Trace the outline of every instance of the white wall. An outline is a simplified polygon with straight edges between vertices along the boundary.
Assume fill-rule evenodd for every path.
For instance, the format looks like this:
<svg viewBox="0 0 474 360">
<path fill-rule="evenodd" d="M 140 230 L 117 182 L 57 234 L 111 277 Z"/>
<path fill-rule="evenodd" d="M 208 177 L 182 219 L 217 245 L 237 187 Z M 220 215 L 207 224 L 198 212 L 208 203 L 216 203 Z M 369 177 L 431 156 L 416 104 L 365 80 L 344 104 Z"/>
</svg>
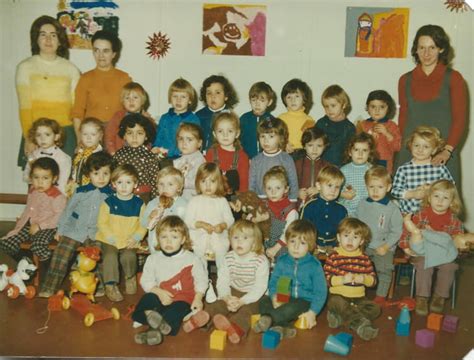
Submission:
<svg viewBox="0 0 474 360">
<path fill-rule="evenodd" d="M 368 91 L 383 87 L 396 99 L 398 76 L 414 67 L 411 59 L 365 59 L 344 57 L 346 6 L 410 7 L 409 47 L 417 29 L 426 23 L 439 24 L 446 30 L 456 51 L 453 67 L 462 73 L 469 85 L 474 84 L 473 52 L 472 42 L 474 31 L 473 12 L 457 13 L 446 10 L 443 1 L 421 0 L 394 1 L 324 0 L 303 1 L 293 0 L 229 1 L 229 3 L 255 3 L 267 5 L 267 26 L 266 57 L 214 56 L 201 54 L 202 2 L 187 0 L 115 0 L 119 4 L 120 34 L 124 47 L 118 67 L 130 73 L 134 80 L 140 82 L 149 92 L 152 104 L 150 112 L 157 116 L 167 110 L 167 88 L 174 79 L 181 77 L 188 79 L 198 91 L 204 78 L 213 73 L 223 73 L 232 81 L 242 100 L 236 109 L 239 114 L 249 110 L 247 95 L 250 84 L 260 80 L 268 82 L 278 94 L 283 84 L 291 78 L 298 77 L 307 81 L 313 90 L 315 104 L 310 114 L 316 119 L 324 114 L 319 102 L 320 94 L 330 84 L 339 83 L 351 97 L 353 110 L 349 117 L 353 121 L 367 116 L 364 105 Z M 0 192 L 26 192 L 16 165 L 16 157 L 20 134 L 16 96 L 14 88 L 15 64 L 30 55 L 29 44 L 29 28 L 34 19 L 43 14 L 55 15 L 58 0 L 1 0 L 0 4 L 1 34 L 0 54 L 1 58 L 0 98 L 1 104 L 0 126 L 2 165 L 0 180 Z M 471 133 L 463 150 L 463 191 L 468 214 L 467 225 L 474 230 L 474 188 L 469 186 L 474 181 L 474 170 L 468 163 L 470 155 L 474 153 L 474 138 Z M 145 44 L 149 35 L 160 30 L 171 38 L 171 50 L 165 58 L 158 61 L 146 57 Z M 83 71 L 91 69 L 94 65 L 90 50 L 72 50 L 70 59 Z M 0 209 L 0 218 L 13 218 L 21 208 L 2 205 Z M 275 115 L 284 111 L 280 99 Z M 474 95 L 470 92 L 471 104 Z M 220 3 L 224 1 L 206 1 Z"/>
</svg>

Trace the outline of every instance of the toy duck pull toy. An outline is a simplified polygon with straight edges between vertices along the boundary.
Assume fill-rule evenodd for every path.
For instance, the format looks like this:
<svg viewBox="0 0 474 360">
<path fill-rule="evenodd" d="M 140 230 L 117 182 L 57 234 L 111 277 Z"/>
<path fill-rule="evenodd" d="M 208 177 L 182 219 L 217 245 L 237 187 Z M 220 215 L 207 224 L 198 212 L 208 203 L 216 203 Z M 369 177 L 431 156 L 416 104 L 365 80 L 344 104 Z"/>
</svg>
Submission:
<svg viewBox="0 0 474 360">
<path fill-rule="evenodd" d="M 69 276 L 71 284 L 70 297 L 76 292 L 84 293 L 91 302 L 95 302 L 94 295 L 98 280 L 96 274 L 92 272 L 100 258 L 100 249 L 97 247 L 85 247 L 79 254 L 76 261 L 78 270 L 72 271 Z"/>
</svg>

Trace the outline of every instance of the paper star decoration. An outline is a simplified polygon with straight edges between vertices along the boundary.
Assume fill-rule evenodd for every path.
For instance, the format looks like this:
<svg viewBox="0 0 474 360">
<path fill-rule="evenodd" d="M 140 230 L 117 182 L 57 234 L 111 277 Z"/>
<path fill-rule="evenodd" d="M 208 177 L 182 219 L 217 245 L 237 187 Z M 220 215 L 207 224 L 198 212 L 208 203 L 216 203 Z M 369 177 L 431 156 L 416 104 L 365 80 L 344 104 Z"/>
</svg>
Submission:
<svg viewBox="0 0 474 360">
<path fill-rule="evenodd" d="M 145 48 L 148 50 L 147 55 L 149 55 L 152 59 L 157 60 L 165 56 L 169 49 L 171 44 L 169 39 L 166 34 L 163 34 L 160 32 L 157 33 L 159 34 L 153 33 L 153 35 L 148 37 L 149 41 L 146 42 L 147 47 Z"/>
</svg>

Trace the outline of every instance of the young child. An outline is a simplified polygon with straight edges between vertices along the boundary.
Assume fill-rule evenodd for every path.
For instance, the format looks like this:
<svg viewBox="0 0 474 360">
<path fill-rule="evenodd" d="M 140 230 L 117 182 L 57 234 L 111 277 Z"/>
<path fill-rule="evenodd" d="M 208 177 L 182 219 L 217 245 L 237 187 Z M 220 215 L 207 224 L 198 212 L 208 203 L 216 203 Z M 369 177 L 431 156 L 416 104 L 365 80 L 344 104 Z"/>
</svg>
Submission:
<svg viewBox="0 0 474 360">
<path fill-rule="evenodd" d="M 155 130 L 152 124 L 145 116 L 138 114 L 130 114 L 125 116 L 120 124 L 119 136 L 127 143 L 115 153 L 113 157 L 115 165 L 129 164 L 134 166 L 138 174 L 138 186 L 134 189 L 134 193 L 140 196 L 145 202 L 149 201 L 151 192 L 151 197 L 155 197 L 157 192 L 156 189 L 156 175 L 159 170 L 159 157 L 151 152 L 147 145 L 154 141 L 155 134 Z"/>
<path fill-rule="evenodd" d="M 301 139 L 301 143 L 304 149 L 305 155 L 295 161 L 295 166 L 298 178 L 299 192 L 299 199 L 304 203 L 314 197 L 318 192 L 315 182 L 321 169 L 330 164 L 321 158 L 324 151 L 328 145 L 328 141 L 327 137 L 323 131 L 314 126 L 304 131 Z"/>
<path fill-rule="evenodd" d="M 124 139 L 118 135 L 122 119 L 129 114 L 141 114 L 147 117 L 148 120 L 155 126 L 154 121 L 148 117 L 146 112 L 150 105 L 148 95 L 144 88 L 139 83 L 133 82 L 128 82 L 123 88 L 121 94 L 121 102 L 124 109 L 117 111 L 109 121 L 105 129 L 104 140 L 105 148 L 112 156 L 121 148 L 124 146 Z"/>
<path fill-rule="evenodd" d="M 351 109 L 350 99 L 345 91 L 339 85 L 332 85 L 324 90 L 321 99 L 326 115 L 317 121 L 316 127 L 320 129 L 328 136 L 329 146 L 323 154 L 323 159 L 339 167 L 343 165 L 343 155 L 349 141 L 356 132 L 354 124 L 346 118 Z"/>
<path fill-rule="evenodd" d="M 102 151 L 90 155 L 87 159 L 82 171 L 90 180 L 89 184 L 77 188 L 67 205 L 59 220 L 57 234 L 58 244 L 53 253 L 47 274 L 40 288 L 39 297 L 48 298 L 56 293 L 59 289 L 68 271 L 71 260 L 75 257 L 77 248 L 83 244 L 88 242 L 95 241 L 97 230 L 97 220 L 100 204 L 114 192 L 109 185 L 112 163 L 112 156 Z M 103 287 L 96 290 L 96 296 L 103 295 Z"/>
<path fill-rule="evenodd" d="M 293 153 L 294 151 L 303 147 L 301 141 L 302 133 L 308 128 L 314 126 L 314 119 L 308 115 L 313 105 L 312 91 L 306 82 L 299 79 L 292 79 L 283 86 L 281 94 L 281 99 L 288 111 L 279 115 L 279 118 L 284 121 L 288 128 L 289 135 L 288 142 L 286 149 L 287 153 Z"/>
<path fill-rule="evenodd" d="M 171 160 L 179 157 L 180 153 L 176 143 L 176 135 L 180 124 L 184 122 L 201 125 L 200 120 L 193 112 L 196 108 L 197 104 L 197 95 L 195 90 L 187 80 L 179 78 L 170 85 L 168 92 L 168 101 L 171 106 L 168 112 L 162 115 L 158 123 L 157 133 L 152 150 L 154 153 L 161 154 Z"/>
<path fill-rule="evenodd" d="M 289 200 L 288 195 L 289 188 L 288 183 L 288 176 L 283 166 L 274 166 L 264 176 L 263 180 L 265 192 L 267 197 L 266 204 L 268 208 L 271 221 L 270 235 L 270 239 L 264 239 L 265 254 L 273 261 L 277 260 L 281 255 L 287 252 L 287 245 L 284 238 L 285 231 L 292 222 L 298 219 L 299 216 L 296 203 Z"/>
<path fill-rule="evenodd" d="M 458 217 L 462 210 L 462 204 L 455 185 L 450 181 L 443 179 L 432 183 L 423 200 L 421 210 L 413 215 L 412 218 L 406 217 L 404 222 L 405 226 L 399 245 L 402 249 L 406 250 L 408 246 L 413 247 L 412 241 L 420 241 L 421 230 L 428 229 L 433 231 L 446 233 L 452 236 L 464 233 L 464 228 L 462 223 Z M 444 307 L 445 299 L 448 298 L 458 264 L 452 260 L 435 267 L 438 269 L 436 280 L 432 296 L 431 290 L 434 267 L 425 267 L 427 253 L 425 256 L 417 256 L 411 259 L 416 271 L 416 306 L 415 310 L 418 315 L 425 316 L 428 314 L 428 301 L 431 295 L 431 301 L 429 305 L 430 312 L 442 313 Z M 412 250 L 407 253 L 413 255 L 418 255 Z"/>
<path fill-rule="evenodd" d="M 364 178 L 368 193 L 368 197 L 361 200 L 358 206 L 355 217 L 368 225 L 371 231 L 371 240 L 366 251 L 373 262 L 377 273 L 378 282 L 376 292 L 375 303 L 383 306 L 391 284 L 393 267 L 393 259 L 397 244 L 402 233 L 403 221 L 399 208 L 388 196 L 392 183 L 390 174 L 386 168 L 379 165 L 371 168 L 367 171 Z"/>
<path fill-rule="evenodd" d="M 141 225 L 149 230 L 147 240 L 150 253 L 154 253 L 157 245 L 156 234 L 155 229 L 156 225 L 161 218 L 172 215 L 176 215 L 183 219 L 187 206 L 187 201 L 182 195 L 184 184 L 184 178 L 182 172 L 171 166 L 167 166 L 158 172 L 157 177 L 157 187 L 159 196 L 154 199 L 147 204 L 145 211 L 141 220 Z"/>
<path fill-rule="evenodd" d="M 239 102 L 237 94 L 234 88 L 227 78 L 221 75 L 212 75 L 204 80 L 200 92 L 200 99 L 205 105 L 203 108 L 196 112 L 196 114 L 199 118 L 203 134 L 203 143 L 202 148 L 204 152 L 212 145 L 212 132 L 211 127 L 214 115 L 225 109 L 231 110 Z"/>
<path fill-rule="evenodd" d="M 379 330 L 372 326 L 372 321 L 380 315 L 381 309 L 379 305 L 367 299 L 365 295 L 365 287 L 373 287 L 376 282 L 376 275 L 369 257 L 363 253 L 364 245 L 370 242 L 370 229 L 366 224 L 356 218 L 346 218 L 338 225 L 337 236 L 339 244 L 333 253 L 329 255 L 325 263 L 324 268 L 329 289 L 328 311 L 327 316 L 329 328 L 338 328 L 345 323 L 352 330 L 356 332 L 358 336 L 367 341 L 377 337 Z"/>
<path fill-rule="evenodd" d="M 212 126 L 212 132 L 215 139 L 216 143 L 209 148 L 205 157 L 208 162 L 214 162 L 218 165 L 222 172 L 226 177 L 232 192 L 239 191 L 243 192 L 248 190 L 249 166 L 249 160 L 247 155 L 240 145 L 239 139 L 240 133 L 239 117 L 233 112 L 229 112 L 225 110 L 215 116 Z"/>
<path fill-rule="evenodd" d="M 77 153 L 74 158 L 72 166 L 72 181 L 72 185 L 69 193 L 72 195 L 77 185 L 81 187 L 90 183 L 90 179 L 84 172 L 85 163 L 91 154 L 102 151 L 102 147 L 101 143 L 103 138 L 104 131 L 103 126 L 103 122 L 95 118 L 86 118 L 81 123 L 79 129 L 79 147 Z"/>
<path fill-rule="evenodd" d="M 184 182 L 183 197 L 189 201 L 196 193 L 195 179 L 197 171 L 200 165 L 206 161 L 200 150 L 203 142 L 203 137 L 201 127 L 191 123 L 182 123 L 179 127 L 176 136 L 176 140 L 181 156 L 173 161 L 173 166 L 182 172 L 184 176 Z"/>
<path fill-rule="evenodd" d="M 359 131 L 365 132 L 373 136 L 375 140 L 377 153 L 379 158 L 377 163 L 386 166 L 390 173 L 393 174 L 393 159 L 396 152 L 400 151 L 401 145 L 401 136 L 399 126 L 393 121 L 396 111 L 396 105 L 389 93 L 384 90 L 375 90 L 369 93 L 366 102 L 366 109 L 370 116 L 368 120 L 359 121 L 356 126 Z"/>
<path fill-rule="evenodd" d="M 55 120 L 44 118 L 40 118 L 34 122 L 28 133 L 29 140 L 39 147 L 28 155 L 28 162 L 24 170 L 23 177 L 25 182 L 30 183 L 31 179 L 31 163 L 37 159 L 43 157 L 50 157 L 56 162 L 59 168 L 59 172 L 56 179 L 58 188 L 64 195 L 66 190 L 66 185 L 71 172 L 71 157 L 61 150 L 64 140 L 64 133 L 62 128 Z"/>
<path fill-rule="evenodd" d="M 243 147 L 249 158 L 251 159 L 257 155 L 260 150 L 257 134 L 257 125 L 261 120 L 271 116 L 271 113 L 276 107 L 277 100 L 276 95 L 270 85 L 264 82 L 257 82 L 252 85 L 249 91 L 249 97 L 251 108 L 252 110 L 244 114 L 240 118 L 240 127 L 241 133 L 240 140 Z"/>
<path fill-rule="evenodd" d="M 366 171 L 372 167 L 377 157 L 374 138 L 370 135 L 366 133 L 359 133 L 352 137 L 345 151 L 345 165 L 340 168 L 345 178 L 343 189 L 340 196 L 341 198 L 340 203 L 345 206 L 348 212 L 348 216 L 354 216 L 360 201 L 366 198 L 368 194 L 364 179 Z"/>
<path fill-rule="evenodd" d="M 251 315 L 258 313 L 258 301 L 264 294 L 267 289 L 269 273 L 269 262 L 263 253 L 262 234 L 258 226 L 249 220 L 239 220 L 229 228 L 229 237 L 231 245 L 231 250 L 225 256 L 217 276 L 217 285 L 218 301 L 211 304 L 206 304 L 205 309 L 211 316 L 215 328 L 226 331 L 230 342 L 237 344 L 247 335 L 250 328 L 250 319 Z"/>
<path fill-rule="evenodd" d="M 151 254 L 146 260 L 140 282 L 145 293 L 138 303 L 132 315 L 132 319 L 137 323 L 149 325 L 149 330 L 135 334 L 135 342 L 140 344 L 157 345 L 163 341 L 163 335 L 176 335 L 185 316 L 192 311 L 198 312 L 185 324 L 184 330 L 188 330 L 205 325 L 209 319 L 209 315 L 202 311 L 203 307 L 202 299 L 208 285 L 208 279 L 207 274 L 199 258 L 191 252 L 191 242 L 187 227 L 181 218 L 171 215 L 162 219 L 156 227 L 156 236 L 158 240 L 157 252 Z"/>
<path fill-rule="evenodd" d="M 194 253 L 206 264 L 208 259 L 215 259 L 217 267 L 219 268 L 225 255 L 229 248 L 229 242 L 227 234 L 228 230 L 234 221 L 230 206 L 225 197 L 224 182 L 223 176 L 218 166 L 214 163 L 205 163 L 199 166 L 196 176 L 195 185 L 198 194 L 190 199 L 185 216 L 185 221 L 189 229 L 191 239 Z"/>
<path fill-rule="evenodd" d="M 307 202 L 302 211 L 301 218 L 309 220 L 314 225 L 318 232 L 317 245 L 318 252 L 326 253 L 331 251 L 336 245 L 336 237 L 337 227 L 340 221 L 347 216 L 347 211 L 345 207 L 337 202 L 342 185 L 344 181 L 344 176 L 340 170 L 334 165 L 328 165 L 320 171 L 316 180 L 316 186 L 319 194 L 314 199 Z"/>
<path fill-rule="evenodd" d="M 36 254 L 41 262 L 48 260 L 51 256 L 51 252 L 48 247 L 49 243 L 53 240 L 56 230 L 59 218 L 66 205 L 66 196 L 54 185 L 58 178 L 60 170 L 57 163 L 53 158 L 45 157 L 41 157 L 30 163 L 30 175 L 31 187 L 29 191 L 25 208 L 19 219 L 17 221 L 14 229 L 0 240 L 0 250 L 11 256 L 15 256 L 19 253 L 21 244 L 25 242 L 32 242 L 30 249 L 35 256 Z"/>
<path fill-rule="evenodd" d="M 439 130 L 433 127 L 421 126 L 416 128 L 407 141 L 407 146 L 413 157 L 411 161 L 400 166 L 397 170 L 395 175 L 393 184 L 392 195 L 399 200 L 400 209 L 402 214 L 411 213 L 416 213 L 420 208 L 421 201 L 425 196 L 430 184 L 439 179 L 446 179 L 453 182 L 453 179 L 448 169 L 445 165 L 435 165 L 431 164 L 432 157 L 438 152 L 443 149 L 444 142 L 441 137 Z"/>
<path fill-rule="evenodd" d="M 288 139 L 288 129 L 286 125 L 281 119 L 272 117 L 259 122 L 257 129 L 260 145 L 263 151 L 253 158 L 251 162 L 249 176 L 249 190 L 256 192 L 258 196 L 263 198 L 266 196 L 263 184 L 263 178 L 265 174 L 270 168 L 280 165 L 284 167 L 287 173 L 289 181 L 289 195 L 290 200 L 296 202 L 298 195 L 298 183 L 294 161 L 289 154 L 285 152 L 286 146 Z"/>
<path fill-rule="evenodd" d="M 312 254 L 315 247 L 316 233 L 314 226 L 306 220 L 295 220 L 288 228 L 285 233 L 285 237 L 288 248 L 288 253 L 281 256 L 278 260 L 275 267 L 270 276 L 268 296 L 264 296 L 259 302 L 261 318 L 253 325 L 253 330 L 258 333 L 271 329 L 277 331 L 284 337 L 292 337 L 296 336 L 296 330 L 290 327 L 291 322 L 295 321 L 298 317 L 305 318 L 310 329 L 316 325 L 316 317 L 322 309 L 327 297 L 327 289 L 323 270 L 320 263 Z M 290 298 L 286 303 L 279 301 L 277 292 L 278 284 L 281 278 L 290 279 Z"/>
<path fill-rule="evenodd" d="M 117 302 L 122 301 L 123 297 L 118 287 L 120 277 L 119 262 L 122 267 L 125 278 L 125 290 L 128 295 L 135 294 L 137 290 L 136 276 L 137 264 L 136 248 L 146 233 L 146 228 L 141 226 L 140 221 L 146 206 L 139 197 L 134 195 L 134 190 L 138 185 L 138 171 L 131 164 L 125 164 L 117 167 L 111 174 L 111 182 L 116 191 L 114 195 L 107 198 L 100 206 L 97 222 L 97 229 L 96 240 L 100 241 L 102 256 L 101 271 L 105 286 L 105 294 L 110 301 Z"/>
</svg>

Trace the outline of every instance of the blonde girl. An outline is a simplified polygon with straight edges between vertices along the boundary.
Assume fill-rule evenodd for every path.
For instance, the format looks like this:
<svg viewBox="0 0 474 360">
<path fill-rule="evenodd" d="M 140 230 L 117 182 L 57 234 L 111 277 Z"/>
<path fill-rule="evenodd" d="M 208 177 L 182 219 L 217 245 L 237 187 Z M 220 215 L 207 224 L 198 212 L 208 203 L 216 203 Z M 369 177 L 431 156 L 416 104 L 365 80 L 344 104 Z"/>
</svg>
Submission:
<svg viewBox="0 0 474 360">
<path fill-rule="evenodd" d="M 374 138 L 370 135 L 366 133 L 359 133 L 352 138 L 347 147 L 345 153 L 345 160 L 350 162 L 340 168 L 345 178 L 344 186 L 340 196 L 341 198 L 340 203 L 345 206 L 348 212 L 348 216 L 354 216 L 360 201 L 367 198 L 368 194 L 364 178 L 366 171 L 372 167 L 377 158 L 376 146 Z"/>
<path fill-rule="evenodd" d="M 208 149 L 205 157 L 208 162 L 213 162 L 217 164 L 225 176 L 232 191 L 247 191 L 248 187 L 249 160 L 239 141 L 240 131 L 240 122 L 238 116 L 233 112 L 225 110 L 215 116 L 212 126 L 212 131 L 215 141 L 212 147 Z"/>
<path fill-rule="evenodd" d="M 66 185 L 71 172 L 71 157 L 64 152 L 61 148 L 64 142 L 64 133 L 63 129 L 56 120 L 45 118 L 40 118 L 34 122 L 28 133 L 28 141 L 36 145 L 36 149 L 28 155 L 28 161 L 23 174 L 23 180 L 31 185 L 31 180 L 30 176 L 31 170 L 31 163 L 37 159 L 43 157 L 49 157 L 56 161 L 59 167 L 59 174 L 57 178 L 57 185 L 60 191 L 64 194 L 66 193 Z"/>
<path fill-rule="evenodd" d="M 439 179 L 446 179 L 453 182 L 453 179 L 448 169 L 445 165 L 432 165 L 431 160 L 436 154 L 443 149 L 444 143 L 439 130 L 433 127 L 425 126 L 421 126 L 416 128 L 407 141 L 407 147 L 412 155 L 412 159 L 398 168 L 395 175 L 392 190 L 392 194 L 395 198 L 399 199 L 400 209 L 403 214 L 416 212 L 420 209 L 421 201 L 425 196 L 430 184 Z"/>
<path fill-rule="evenodd" d="M 229 243 L 227 232 L 230 226 L 235 222 L 229 204 L 224 196 L 225 195 L 223 175 L 217 165 L 213 163 L 204 163 L 198 168 L 195 183 L 197 194 L 189 201 L 185 216 L 185 221 L 189 228 L 191 238 L 194 252 L 205 264 L 208 259 L 215 259 L 218 269 L 222 263 L 223 259 L 229 248 Z"/>
</svg>

